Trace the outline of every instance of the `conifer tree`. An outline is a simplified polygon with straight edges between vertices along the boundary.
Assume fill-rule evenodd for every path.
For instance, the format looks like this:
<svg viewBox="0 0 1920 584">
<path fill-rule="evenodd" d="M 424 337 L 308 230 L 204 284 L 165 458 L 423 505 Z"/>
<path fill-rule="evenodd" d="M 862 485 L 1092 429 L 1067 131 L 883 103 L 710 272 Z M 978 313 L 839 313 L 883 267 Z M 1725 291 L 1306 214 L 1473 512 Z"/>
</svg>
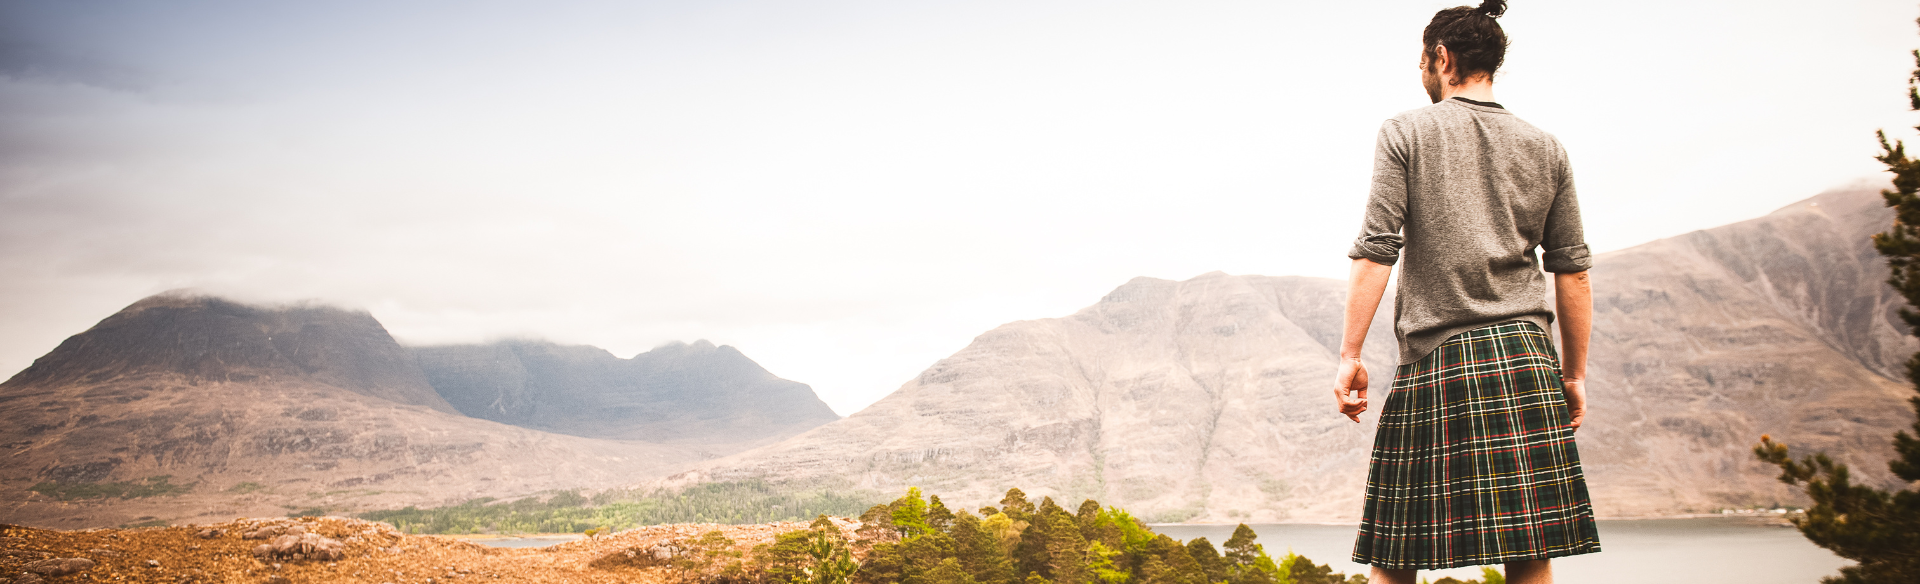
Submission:
<svg viewBox="0 0 1920 584">
<path fill-rule="evenodd" d="M 1252 529 L 1243 523 L 1239 525 L 1224 546 L 1229 584 L 1280 584 L 1283 579 L 1277 566 L 1265 552 L 1263 546 L 1254 542 L 1257 536 Z"/>
<path fill-rule="evenodd" d="M 1219 584 L 1227 581 L 1228 575 L 1225 562 L 1211 542 L 1204 537 L 1198 537 L 1188 542 L 1186 546 L 1191 557 L 1195 560 L 1205 577 L 1205 581 L 1209 584 Z"/>
<path fill-rule="evenodd" d="M 1028 501 L 1024 492 L 1017 488 L 1010 488 L 1000 503 L 1000 511 L 1016 521 L 1031 521 L 1031 517 L 1036 510 L 1034 504 Z"/>
<path fill-rule="evenodd" d="M 1161 534 L 1153 538 L 1147 545 L 1147 552 L 1152 562 L 1165 566 L 1165 572 L 1159 574 L 1147 573 L 1146 584 L 1206 584 L 1206 573 L 1184 546 L 1167 535 Z"/>
<path fill-rule="evenodd" d="M 965 511 L 961 511 L 955 518 L 951 532 L 957 546 L 958 559 L 963 567 L 969 571 L 977 581 L 983 584 L 1014 584 L 1014 570 L 1000 537 L 986 529 L 981 519 Z"/>
<path fill-rule="evenodd" d="M 811 564 L 803 569 L 806 578 L 802 581 L 788 580 L 800 584 L 848 584 L 859 566 L 853 558 L 843 533 L 825 515 L 821 515 L 811 524 L 807 533 L 811 534 L 808 540 L 807 554 L 811 559 Z"/>
<path fill-rule="evenodd" d="M 947 531 L 951 529 L 955 516 L 941 501 L 937 495 L 930 495 L 925 523 L 934 530 Z"/>
<path fill-rule="evenodd" d="M 1036 512 L 1035 524 L 1046 524 L 1047 539 L 1044 543 L 1045 571 L 1035 570 L 1056 584 L 1086 584 L 1092 577 L 1087 567 L 1086 551 L 1088 547 L 1086 539 L 1081 535 L 1075 516 L 1055 504 L 1050 497 L 1044 499 Z"/>
<path fill-rule="evenodd" d="M 1905 488 L 1891 492 L 1853 483 L 1848 467 L 1820 454 L 1795 461 L 1789 454 L 1787 445 L 1765 436 L 1754 450 L 1758 457 L 1783 469 L 1779 480 L 1790 485 L 1806 484 L 1805 491 L 1814 504 L 1792 521 L 1810 541 L 1858 564 L 1841 569 L 1841 575 L 1822 579 L 1828 584 L 1920 583 L 1920 492 L 1912 484 L 1920 479 L 1920 421 L 1915 421 L 1912 432 L 1898 431 L 1893 438 L 1896 456 L 1888 465 L 1895 476 L 1909 483 Z M 1894 209 L 1894 221 L 1887 231 L 1872 236 L 1875 249 L 1888 260 L 1891 273 L 1889 283 L 1904 296 L 1909 306 L 1900 311 L 1901 318 L 1914 330 L 1920 331 L 1920 313 L 1912 308 L 1920 305 L 1920 160 L 1907 156 L 1902 140 L 1889 142 L 1884 131 L 1877 133 L 1882 152 L 1877 158 L 1894 174 L 1892 190 L 1881 192 L 1886 204 Z M 1911 110 L 1920 111 L 1920 56 L 1920 50 L 1915 51 L 1916 70 L 1910 75 L 1908 93 Z M 1907 375 L 1920 392 L 1920 353 L 1907 361 Z M 1920 395 L 1909 399 L 1910 406 L 1920 415 Z"/>
<path fill-rule="evenodd" d="M 1101 506 L 1097 501 L 1090 499 L 1086 499 L 1080 505 L 1075 515 L 1084 536 L 1092 538 L 1090 531 L 1101 510 Z"/>
</svg>

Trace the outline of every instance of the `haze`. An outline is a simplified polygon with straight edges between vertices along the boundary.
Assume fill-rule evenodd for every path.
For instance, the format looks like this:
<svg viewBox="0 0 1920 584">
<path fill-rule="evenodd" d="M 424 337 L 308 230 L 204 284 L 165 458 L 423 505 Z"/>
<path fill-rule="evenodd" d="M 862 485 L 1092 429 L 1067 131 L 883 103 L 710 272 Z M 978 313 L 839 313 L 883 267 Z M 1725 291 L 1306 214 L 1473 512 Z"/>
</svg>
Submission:
<svg viewBox="0 0 1920 584">
<path fill-rule="evenodd" d="M 0 3 L 0 350 L 0 369 L 9 374 L 120 307 L 149 294 L 182 286 L 264 302 L 313 300 L 369 309 L 405 344 L 533 337 L 601 346 L 625 357 L 675 339 L 732 344 L 780 376 L 810 384 L 842 415 L 858 410 L 998 323 L 1069 314 L 1137 275 L 1182 279 L 1206 272 L 1343 277 L 1381 120 L 1427 103 L 1415 72 L 1420 28 L 1445 2 L 541 2 L 119 3 L 38 1 Z M 1560 137 L 1573 157 L 1591 244 L 1603 251 L 1755 216 L 1828 188 L 1877 176 L 1873 130 L 1912 135 L 1904 94 L 1919 13 L 1910 2 L 1770 2 L 1580 3 L 1515 0 L 1503 21 L 1514 43 L 1495 90 L 1502 104 Z"/>
</svg>

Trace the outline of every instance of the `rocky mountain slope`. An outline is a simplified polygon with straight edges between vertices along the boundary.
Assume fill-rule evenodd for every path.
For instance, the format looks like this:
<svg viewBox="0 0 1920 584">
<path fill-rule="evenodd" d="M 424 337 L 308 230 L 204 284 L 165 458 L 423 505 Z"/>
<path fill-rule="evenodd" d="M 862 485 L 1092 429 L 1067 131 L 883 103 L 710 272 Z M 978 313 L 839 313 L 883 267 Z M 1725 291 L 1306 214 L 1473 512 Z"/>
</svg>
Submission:
<svg viewBox="0 0 1920 584">
<path fill-rule="evenodd" d="M 989 332 L 864 411 L 794 438 L 675 477 L 672 482 L 759 479 L 891 492 L 913 484 L 953 495 L 948 499 L 970 506 L 992 501 L 1010 485 L 1071 502 L 1089 497 L 1118 504 L 1154 520 L 1275 520 L 1338 517 L 1362 485 L 1371 424 L 1359 427 L 1327 408 L 1345 285 L 1321 278 L 1235 276 L 1215 272 L 1182 283 L 1139 277 L 1071 317 L 1010 323 Z M 1389 322 L 1378 319 L 1364 355 L 1372 372 L 1390 372 L 1393 346 Z M 1373 381 L 1384 389 L 1386 374 Z"/>
<path fill-rule="evenodd" d="M 482 345 L 419 347 L 412 350 L 432 387 L 465 415 L 524 427 L 577 436 L 700 445 L 729 452 L 784 438 L 840 418 L 806 385 L 777 377 L 732 347 L 703 342 L 669 344 L 624 360 L 600 348 L 527 341 L 509 341 Z"/>
<path fill-rule="evenodd" d="M 194 383 L 301 382 L 331 386 L 378 399 L 451 413 L 456 410 L 438 394 L 408 355 L 370 314 L 316 306 L 300 306 L 271 309 L 185 293 L 166 293 L 138 301 L 80 334 L 75 335 L 7 381 L 7 387 L 77 385 L 164 372 Z"/>
<path fill-rule="evenodd" d="M 322 307 L 260 308 L 213 298 L 171 294 L 144 299 L 71 338 L 0 387 L 0 522 L 65 527 L 115 525 L 147 516 L 176 522 L 231 518 L 236 515 L 280 515 L 296 509 L 344 510 L 442 504 L 480 496 L 511 496 L 547 490 L 608 486 L 677 469 L 712 454 L 687 447 L 556 435 L 463 416 L 432 390 L 412 359 L 369 314 Z M 177 496 L 97 497 L 102 489 L 165 495 L 169 489 L 155 485 L 192 486 Z"/>
<path fill-rule="evenodd" d="M 1072 501 L 1089 496 L 1165 521 L 1355 520 L 1373 426 L 1351 424 L 1333 412 L 1330 391 L 1345 283 L 1326 279 L 1213 274 L 1181 282 L 1138 278 L 1070 317 L 1010 323 L 987 333 L 867 409 L 784 442 L 701 465 L 662 484 L 761 478 L 798 485 L 894 492 L 912 484 L 941 491 L 963 506 L 989 502 L 1009 484 Z M 1866 237 L 1891 221 L 1872 186 L 1831 191 L 1761 218 L 1601 255 L 1595 268 L 1596 318 L 1590 388 L 1594 405 L 1589 426 L 1578 435 L 1600 515 L 1643 516 L 1792 501 L 1794 496 L 1746 452 L 1762 433 L 1771 433 L 1803 450 L 1823 450 L 1853 464 L 1869 480 L 1884 480 L 1888 435 L 1912 418 L 1894 368 L 1918 347 L 1893 316 L 1899 304 Z M 1366 358 L 1378 392 L 1391 374 L 1390 313 L 1375 320 Z"/>
<path fill-rule="evenodd" d="M 1830 191 L 1754 220 L 1692 233 L 1602 255 L 1594 271 L 1596 320 L 1590 379 L 1597 406 L 1580 438 L 1600 510 L 1616 514 L 1649 514 L 1801 500 L 1773 479 L 1778 469 L 1755 462 L 1749 450 L 1763 432 L 1785 440 L 1799 452 L 1824 451 L 1853 466 L 1856 477 L 1875 482 L 1891 480 L 1886 468 L 1891 433 L 1914 420 L 1904 400 L 1913 393 L 1901 376 L 1902 363 L 1920 347 L 1896 316 L 1904 302 L 1885 282 L 1887 269 L 1868 239 L 1893 221 L 1877 193 L 1879 184 Z"/>
</svg>

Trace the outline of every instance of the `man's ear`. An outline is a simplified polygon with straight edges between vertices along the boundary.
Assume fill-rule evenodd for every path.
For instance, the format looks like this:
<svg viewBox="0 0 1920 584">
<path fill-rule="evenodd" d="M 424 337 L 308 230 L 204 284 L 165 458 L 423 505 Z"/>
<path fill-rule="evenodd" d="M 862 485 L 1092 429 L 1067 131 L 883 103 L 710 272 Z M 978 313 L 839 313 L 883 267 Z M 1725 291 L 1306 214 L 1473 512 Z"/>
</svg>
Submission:
<svg viewBox="0 0 1920 584">
<path fill-rule="evenodd" d="M 1435 54 L 1433 63 L 1434 69 L 1438 74 L 1444 77 L 1452 74 L 1454 64 L 1452 61 L 1450 52 L 1444 44 L 1436 44 L 1434 51 Z"/>
</svg>

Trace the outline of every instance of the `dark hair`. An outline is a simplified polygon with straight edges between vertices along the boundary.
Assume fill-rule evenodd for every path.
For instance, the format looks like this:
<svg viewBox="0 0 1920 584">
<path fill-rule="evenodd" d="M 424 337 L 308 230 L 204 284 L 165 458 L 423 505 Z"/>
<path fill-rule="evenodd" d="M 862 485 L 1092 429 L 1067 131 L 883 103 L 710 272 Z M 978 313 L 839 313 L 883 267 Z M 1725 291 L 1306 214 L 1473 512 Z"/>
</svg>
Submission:
<svg viewBox="0 0 1920 584">
<path fill-rule="evenodd" d="M 1505 12 L 1506 0 L 1484 0 L 1480 7 L 1460 6 L 1438 11 L 1423 32 L 1424 50 L 1430 61 L 1436 57 L 1436 46 L 1445 45 L 1452 56 L 1456 84 L 1478 73 L 1484 73 L 1490 78 L 1503 62 L 1508 40 L 1496 19 Z"/>
</svg>

